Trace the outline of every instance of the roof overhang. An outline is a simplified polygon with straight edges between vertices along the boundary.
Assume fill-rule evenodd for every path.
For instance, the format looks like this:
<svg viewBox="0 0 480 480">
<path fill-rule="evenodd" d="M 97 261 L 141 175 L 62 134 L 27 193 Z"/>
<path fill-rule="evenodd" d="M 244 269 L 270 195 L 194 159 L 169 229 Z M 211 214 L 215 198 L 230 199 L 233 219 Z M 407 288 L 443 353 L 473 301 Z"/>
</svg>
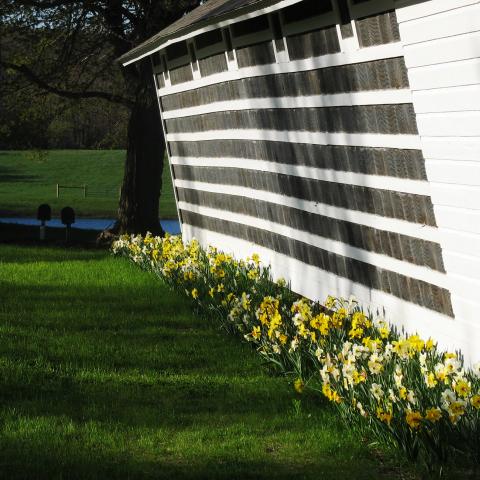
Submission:
<svg viewBox="0 0 480 480">
<path fill-rule="evenodd" d="M 117 60 L 124 66 L 134 63 L 152 54 L 165 48 L 170 45 L 196 36 L 202 33 L 221 28 L 226 27 L 231 24 L 273 12 L 294 4 L 301 2 L 303 0 L 260 0 L 257 2 L 246 6 L 231 10 L 221 15 L 208 18 L 194 23 L 162 36 L 161 32 L 123 55 Z"/>
</svg>

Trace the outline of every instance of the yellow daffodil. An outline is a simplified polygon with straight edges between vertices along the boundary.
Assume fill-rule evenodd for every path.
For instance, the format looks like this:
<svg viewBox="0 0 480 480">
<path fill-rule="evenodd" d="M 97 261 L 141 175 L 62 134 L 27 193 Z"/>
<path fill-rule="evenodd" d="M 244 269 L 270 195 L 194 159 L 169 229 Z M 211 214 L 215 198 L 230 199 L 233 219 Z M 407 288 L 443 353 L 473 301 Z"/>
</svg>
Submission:
<svg viewBox="0 0 480 480">
<path fill-rule="evenodd" d="M 456 383 L 455 387 L 455 391 L 460 397 L 464 398 L 468 396 L 471 391 L 471 386 L 470 382 L 467 381 L 462 379 L 457 382 Z"/>
<path fill-rule="evenodd" d="M 305 385 L 302 379 L 298 378 L 294 381 L 294 387 L 296 391 L 296 392 L 301 394 L 304 390 Z"/>
<path fill-rule="evenodd" d="M 479 410 L 480 408 L 480 394 L 477 394 L 473 396 L 470 401 L 472 406 L 476 409 Z"/>
<path fill-rule="evenodd" d="M 409 426 L 412 430 L 414 430 L 418 429 L 421 425 L 421 423 L 423 418 L 420 412 L 418 411 L 414 411 L 408 410 L 406 413 L 406 421 Z"/>
<path fill-rule="evenodd" d="M 377 410 L 377 418 L 388 425 L 390 425 L 393 417 L 393 415 L 391 411 L 385 411 L 380 407 L 378 407 Z"/>
<path fill-rule="evenodd" d="M 251 335 L 255 340 L 259 340 L 261 336 L 261 329 L 259 326 L 255 326 L 252 331 L 251 334 Z"/>
<path fill-rule="evenodd" d="M 425 419 L 433 423 L 435 423 L 441 419 L 442 417 L 442 413 L 441 409 L 437 408 L 431 408 L 426 410 Z"/>
</svg>

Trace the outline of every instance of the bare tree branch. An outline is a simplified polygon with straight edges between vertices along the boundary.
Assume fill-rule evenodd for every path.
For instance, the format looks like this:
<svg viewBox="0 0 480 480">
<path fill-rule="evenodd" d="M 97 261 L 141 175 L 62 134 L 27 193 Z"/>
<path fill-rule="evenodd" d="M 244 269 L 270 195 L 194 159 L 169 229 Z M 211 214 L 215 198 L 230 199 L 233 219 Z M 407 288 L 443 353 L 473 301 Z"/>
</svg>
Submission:
<svg viewBox="0 0 480 480">
<path fill-rule="evenodd" d="M 25 78 L 34 83 L 41 88 L 49 92 L 66 98 L 73 99 L 99 98 L 123 105 L 129 108 L 133 108 L 134 102 L 117 94 L 99 91 L 76 91 L 64 90 L 50 84 L 39 77 L 29 68 L 24 65 L 18 65 L 11 63 L 2 61 L 2 65 L 7 68 L 11 69 L 23 75 Z"/>
</svg>

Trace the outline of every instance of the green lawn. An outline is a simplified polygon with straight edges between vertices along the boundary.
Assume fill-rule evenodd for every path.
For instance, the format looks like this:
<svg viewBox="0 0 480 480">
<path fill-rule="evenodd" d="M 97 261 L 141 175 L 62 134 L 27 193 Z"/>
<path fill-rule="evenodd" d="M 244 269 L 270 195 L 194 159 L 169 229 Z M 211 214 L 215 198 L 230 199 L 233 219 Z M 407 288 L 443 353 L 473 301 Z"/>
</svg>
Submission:
<svg viewBox="0 0 480 480">
<path fill-rule="evenodd" d="M 52 206 L 53 214 L 57 216 L 62 207 L 70 204 L 77 212 L 78 216 L 102 217 L 111 218 L 116 216 L 118 205 L 119 189 L 122 182 L 125 157 L 125 152 L 120 150 L 60 150 L 49 152 L 47 158 L 41 158 L 28 152 L 12 151 L 0 151 L 0 215 L 35 216 L 38 205 L 42 203 L 48 203 Z M 160 213 L 163 218 L 176 218 L 176 209 L 168 165 L 165 161 L 163 180 L 164 184 L 162 197 L 160 203 Z M 60 190 L 60 199 L 56 198 L 56 183 L 63 185 L 87 185 L 87 198 L 83 198 L 83 190 Z"/>
<path fill-rule="evenodd" d="M 167 478 L 224 479 L 273 478 L 304 479 L 411 478 L 387 455 L 374 450 L 341 423 L 334 410 L 317 398 L 297 396 L 285 378 L 269 375 L 250 346 L 224 334 L 204 320 L 192 315 L 184 300 L 173 294 L 150 275 L 121 259 L 114 259 L 103 251 L 9 246 L 0 244 L 0 478 L 5 479 L 64 479 L 87 478 L 116 479 Z"/>
</svg>

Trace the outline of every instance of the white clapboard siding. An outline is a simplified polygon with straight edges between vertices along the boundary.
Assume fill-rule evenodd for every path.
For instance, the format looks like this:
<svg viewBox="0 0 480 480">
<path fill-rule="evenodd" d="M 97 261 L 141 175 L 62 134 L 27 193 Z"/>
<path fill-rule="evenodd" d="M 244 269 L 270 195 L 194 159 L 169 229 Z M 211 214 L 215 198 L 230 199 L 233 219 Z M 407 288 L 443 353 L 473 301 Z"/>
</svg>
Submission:
<svg viewBox="0 0 480 480">
<path fill-rule="evenodd" d="M 408 68 L 430 65 L 453 61 L 465 60 L 479 57 L 480 53 L 480 32 L 474 32 L 472 33 L 467 33 L 456 36 L 439 39 L 435 42 L 429 41 L 411 45 L 405 47 L 405 51 L 408 52 L 408 60 L 406 64 Z"/>
<path fill-rule="evenodd" d="M 468 280 L 473 280 L 477 286 L 480 279 L 480 257 L 473 257 L 467 254 L 449 251 L 444 249 L 443 254 L 444 264 L 449 273 L 464 277 Z M 476 298 L 475 294 L 474 298 Z"/>
<path fill-rule="evenodd" d="M 397 17 L 400 23 L 400 30 L 417 119 L 418 128 L 426 164 L 427 176 L 431 186 L 431 196 L 439 232 L 439 240 L 442 247 L 444 264 L 451 286 L 452 304 L 456 325 L 465 327 L 464 333 L 457 339 L 459 348 L 468 353 L 469 345 L 476 351 L 475 358 L 480 357 L 480 319 L 478 313 L 480 306 L 480 192 L 480 2 L 465 0 L 429 0 L 400 8 L 397 2 Z M 431 332 L 437 334 L 437 324 Z M 477 338 L 476 343 L 469 338 Z"/>
<path fill-rule="evenodd" d="M 416 20 L 421 18 L 435 15 L 439 13 L 450 11 L 464 7 L 480 3 L 479 0 L 439 0 L 424 2 L 417 2 L 410 0 L 396 0 L 397 14 L 397 18 L 400 23 L 407 22 L 411 20 Z M 409 8 L 401 8 L 407 6 Z"/>
<path fill-rule="evenodd" d="M 417 332 L 426 338 L 434 336 L 441 348 L 452 350 L 462 347 L 466 362 L 472 363 L 480 360 L 480 330 L 473 329 L 471 323 L 461 320 L 455 320 L 412 303 L 406 302 L 384 292 L 370 289 L 362 285 L 340 277 L 292 258 L 244 240 L 184 224 L 184 236 L 186 240 L 196 238 L 203 244 L 213 244 L 225 251 L 232 253 L 238 257 L 246 257 L 255 252 L 259 254 L 264 262 L 272 266 L 273 279 L 284 278 L 290 282 L 293 290 L 309 298 L 322 301 L 333 292 L 347 298 L 353 295 L 360 299 L 365 307 L 381 313 L 385 310 L 387 320 L 411 332 Z"/>
<path fill-rule="evenodd" d="M 479 28 L 480 22 L 480 4 L 476 3 L 471 5 L 442 12 L 430 16 L 413 19 L 407 22 L 403 22 L 401 29 L 402 38 L 408 39 L 408 44 L 412 44 L 426 41 L 439 39 L 439 45 L 443 44 L 445 38 L 472 32 L 476 32 Z M 431 0 L 425 3 L 435 3 L 436 0 Z M 451 0 L 451 4 L 455 4 L 455 0 Z"/>
<path fill-rule="evenodd" d="M 418 127 L 423 136 L 436 137 L 454 136 L 463 137 L 467 136 L 476 137 L 480 137 L 480 111 L 470 111 L 466 112 L 451 112 L 437 113 L 417 114 L 417 121 Z"/>
<path fill-rule="evenodd" d="M 480 137 L 434 137 L 422 136 L 422 146 L 425 158 L 428 160 L 432 159 L 447 160 L 480 161 Z"/>
<path fill-rule="evenodd" d="M 480 233 L 467 232 L 463 230 L 456 230 L 449 228 L 442 228 L 439 232 L 438 239 L 443 248 L 443 251 L 460 252 L 474 259 L 480 258 Z"/>
<path fill-rule="evenodd" d="M 447 227 L 453 230 L 462 231 L 470 233 L 480 234 L 480 211 L 477 205 L 477 209 L 470 209 L 439 205 L 434 205 L 434 206 L 437 223 L 440 229 Z"/>
<path fill-rule="evenodd" d="M 465 185 L 480 186 L 480 162 L 471 161 L 449 160 L 426 160 L 426 167 L 429 173 L 429 181 L 435 183 L 439 183 L 456 185 L 460 184 Z"/>
<path fill-rule="evenodd" d="M 460 185 L 437 183 L 431 183 L 431 197 L 434 204 L 435 205 L 455 207 L 467 209 L 473 209 L 477 211 L 480 204 L 480 186 Z"/>
<path fill-rule="evenodd" d="M 464 60 L 428 66 L 416 67 L 409 69 L 409 74 L 410 84 L 413 91 L 426 90 L 436 88 L 455 87 L 465 85 L 474 85 L 480 83 L 480 58 Z"/>
<path fill-rule="evenodd" d="M 412 92 L 415 109 L 416 113 L 430 113 L 472 111 L 480 111 L 480 84 L 475 85 L 459 86 L 444 88 L 438 88 L 431 90 L 421 90 Z"/>
</svg>

